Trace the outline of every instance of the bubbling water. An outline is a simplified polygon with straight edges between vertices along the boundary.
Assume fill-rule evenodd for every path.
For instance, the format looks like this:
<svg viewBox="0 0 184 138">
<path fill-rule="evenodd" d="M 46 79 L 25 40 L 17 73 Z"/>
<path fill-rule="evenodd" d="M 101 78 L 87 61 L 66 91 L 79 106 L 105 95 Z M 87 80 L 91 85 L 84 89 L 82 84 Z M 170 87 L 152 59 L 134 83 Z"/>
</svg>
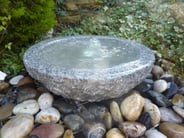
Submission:
<svg viewBox="0 0 184 138">
<path fill-rule="evenodd" d="M 99 39 L 95 38 L 91 38 L 91 39 L 84 41 L 79 41 L 75 40 L 75 42 L 60 43 L 56 43 L 54 44 L 50 47 L 45 48 L 43 52 L 41 54 L 43 58 L 40 60 L 44 60 L 40 62 L 45 62 L 45 64 L 50 64 L 54 66 L 57 66 L 66 68 L 70 69 L 74 68 L 81 69 L 100 69 L 109 68 L 120 64 L 130 62 L 128 61 L 133 61 L 137 59 L 139 55 L 139 51 L 138 50 L 133 48 L 130 44 L 125 44 L 123 45 L 119 43 L 111 41 L 104 42 Z"/>
</svg>

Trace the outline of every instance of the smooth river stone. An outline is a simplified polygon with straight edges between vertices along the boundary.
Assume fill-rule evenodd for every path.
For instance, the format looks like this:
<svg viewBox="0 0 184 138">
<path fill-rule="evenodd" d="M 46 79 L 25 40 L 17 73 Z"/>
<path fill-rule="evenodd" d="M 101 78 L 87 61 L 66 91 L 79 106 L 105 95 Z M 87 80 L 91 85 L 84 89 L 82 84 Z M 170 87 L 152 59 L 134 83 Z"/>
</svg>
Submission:
<svg viewBox="0 0 184 138">
<path fill-rule="evenodd" d="M 172 99 L 173 106 L 174 105 L 178 106 L 182 108 L 184 107 L 184 96 L 181 94 L 178 94 L 174 95 L 174 97 Z"/>
<path fill-rule="evenodd" d="M 113 128 L 109 130 L 106 134 L 106 138 L 125 138 L 125 137 L 118 128 Z"/>
<path fill-rule="evenodd" d="M 153 85 L 153 90 L 161 93 L 165 91 L 166 90 L 168 86 L 166 81 L 164 80 L 159 79 L 161 80 L 156 80 Z"/>
<path fill-rule="evenodd" d="M 161 132 L 169 138 L 184 138 L 184 126 L 174 123 L 168 122 L 163 122 L 165 123 L 161 123 L 159 128 Z"/>
<path fill-rule="evenodd" d="M 83 124 L 83 128 L 82 130 L 83 134 L 85 137 L 86 138 L 103 138 L 104 135 L 106 131 L 104 124 L 103 124 L 99 122 L 94 122 L 94 121 L 92 122 L 88 121 L 90 122 L 85 122 L 84 126 Z"/>
<path fill-rule="evenodd" d="M 7 74 L 1 71 L 0 72 L 0 81 L 4 81 L 7 75 Z"/>
<path fill-rule="evenodd" d="M 18 104 L 13 108 L 13 112 L 14 114 L 18 114 L 25 113 L 33 115 L 37 113 L 39 110 L 39 105 L 37 101 L 35 100 L 27 100 L 23 102 L 19 104 Z"/>
<path fill-rule="evenodd" d="M 162 75 L 164 74 L 164 70 L 159 66 L 158 65 L 154 65 L 151 72 L 152 72 L 152 74 L 158 78 Z"/>
<path fill-rule="evenodd" d="M 2 91 L 6 89 L 9 87 L 9 83 L 4 82 L 0 82 L 0 94 L 1 92 Z"/>
<path fill-rule="evenodd" d="M 16 116 L 11 119 L 7 122 L 6 123 L 2 128 L 1 131 L 1 138 L 25 138 L 32 130 L 34 123 L 34 119 L 32 115 L 26 114 L 20 114 Z"/>
<path fill-rule="evenodd" d="M 169 82 L 168 84 L 168 88 L 163 94 L 169 99 L 173 97 L 178 91 L 178 86 L 173 82 Z"/>
<path fill-rule="evenodd" d="M 63 138 L 74 138 L 74 135 L 72 130 L 71 129 L 67 129 L 64 134 Z"/>
<path fill-rule="evenodd" d="M 143 112 L 140 116 L 138 120 L 136 121 L 143 124 L 143 126 L 144 124 L 147 129 L 151 127 L 152 127 L 151 118 L 150 114 L 147 112 Z"/>
<path fill-rule="evenodd" d="M 145 99 L 144 108 L 144 112 L 148 112 L 150 114 L 152 126 L 154 126 L 160 122 L 161 115 L 160 114 L 159 108 L 149 100 L 147 99 Z"/>
<path fill-rule="evenodd" d="M 159 108 L 161 116 L 161 121 L 169 122 L 178 123 L 182 123 L 183 119 L 178 115 L 171 109 L 165 108 L 166 107 L 163 107 Z"/>
<path fill-rule="evenodd" d="M 15 105 L 10 103 L 11 104 L 6 104 L 1 106 L 0 109 L 0 121 L 2 121 L 6 119 L 10 116 L 12 115 L 12 111 Z"/>
<path fill-rule="evenodd" d="M 146 138 L 167 138 L 167 136 L 160 132 L 156 129 L 150 129 L 146 131 L 145 134 Z"/>
<path fill-rule="evenodd" d="M 29 87 L 24 88 L 20 89 L 18 93 L 17 94 L 17 101 L 18 103 L 22 102 L 26 100 L 33 99 L 37 96 L 37 90 L 35 88 Z"/>
<path fill-rule="evenodd" d="M 111 112 L 106 112 L 103 118 L 103 122 L 106 128 L 107 129 L 108 129 L 112 128 L 113 122 L 112 117 L 110 113 Z"/>
<path fill-rule="evenodd" d="M 184 119 L 184 109 L 180 107 L 176 106 L 174 106 L 172 107 L 174 111 Z"/>
<path fill-rule="evenodd" d="M 130 137 L 139 137 L 143 135 L 146 130 L 146 128 L 143 124 L 136 122 L 130 122 L 126 121 L 128 122 L 123 122 L 119 124 L 119 128 L 122 132 L 124 134 Z"/>
<path fill-rule="evenodd" d="M 37 113 L 35 118 L 35 122 L 37 122 L 41 124 L 50 123 L 55 123 L 59 121 L 60 117 L 61 116 L 59 112 L 56 108 L 50 107 L 51 108 L 47 108 L 42 110 L 38 113 Z"/>
<path fill-rule="evenodd" d="M 144 104 L 144 98 L 140 95 L 138 93 L 134 92 L 134 93 L 124 99 L 121 104 L 120 107 L 122 114 L 126 119 L 130 121 L 134 121 L 138 119 L 142 111 Z"/>
<path fill-rule="evenodd" d="M 47 124 L 43 124 L 39 126 L 36 128 L 34 128 L 30 135 L 35 135 L 39 137 L 40 138 L 59 138 L 63 135 L 64 131 L 64 127 L 62 125 L 58 124 L 49 123 Z"/>
<path fill-rule="evenodd" d="M 122 116 L 118 103 L 114 101 L 113 100 L 110 104 L 110 111 L 112 118 L 115 122 L 122 122 L 123 121 Z"/>
<path fill-rule="evenodd" d="M 43 95 L 42 93 L 38 99 L 38 103 L 40 107 L 40 109 L 44 109 L 49 108 L 52 106 L 54 100 L 53 96 L 49 93 L 43 93 Z"/>
<path fill-rule="evenodd" d="M 94 104 L 96 103 L 89 103 L 88 105 L 87 103 L 87 108 L 88 110 L 91 114 L 96 115 L 94 116 L 100 119 L 102 119 L 105 114 L 108 110 L 105 106 Z"/>
<path fill-rule="evenodd" d="M 70 115 L 66 115 L 64 118 L 64 122 L 67 127 L 74 131 L 78 131 L 82 126 L 84 123 L 83 117 L 82 119 L 79 115 L 73 114 L 68 114 Z"/>
<path fill-rule="evenodd" d="M 54 99 L 53 106 L 56 107 L 61 113 L 66 114 L 68 114 L 76 111 L 76 106 L 73 104 L 71 104 L 67 102 L 63 101 L 63 99 L 59 98 L 55 100 Z"/>
<path fill-rule="evenodd" d="M 16 85 L 19 86 L 20 86 L 31 83 L 34 83 L 33 79 L 31 77 L 27 76 L 19 80 L 18 84 Z"/>
<path fill-rule="evenodd" d="M 14 77 L 9 80 L 9 83 L 12 85 L 17 85 L 19 81 L 23 78 L 25 77 L 22 75 L 18 75 Z"/>
<path fill-rule="evenodd" d="M 145 94 L 147 98 L 151 99 L 151 101 L 157 105 L 163 107 L 161 106 L 166 107 L 167 107 L 172 105 L 168 98 L 164 96 L 164 95 L 159 92 L 150 90 L 150 91 L 143 93 Z"/>
</svg>

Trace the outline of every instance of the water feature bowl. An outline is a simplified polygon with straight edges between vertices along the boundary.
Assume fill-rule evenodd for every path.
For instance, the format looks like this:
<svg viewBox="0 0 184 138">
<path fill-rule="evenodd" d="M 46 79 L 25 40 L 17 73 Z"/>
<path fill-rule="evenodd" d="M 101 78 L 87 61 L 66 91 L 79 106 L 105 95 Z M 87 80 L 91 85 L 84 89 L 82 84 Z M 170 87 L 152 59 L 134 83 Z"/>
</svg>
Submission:
<svg viewBox="0 0 184 138">
<path fill-rule="evenodd" d="M 103 36 L 75 36 L 71 37 L 59 37 L 46 40 L 43 41 L 34 45 L 25 52 L 23 61 L 27 70 L 31 76 L 40 82 L 49 90 L 55 94 L 60 95 L 64 97 L 81 101 L 99 101 L 103 100 L 117 97 L 121 96 L 126 93 L 137 85 L 148 75 L 152 68 L 155 59 L 152 51 L 148 48 L 138 43 L 128 40 L 111 37 Z"/>
</svg>

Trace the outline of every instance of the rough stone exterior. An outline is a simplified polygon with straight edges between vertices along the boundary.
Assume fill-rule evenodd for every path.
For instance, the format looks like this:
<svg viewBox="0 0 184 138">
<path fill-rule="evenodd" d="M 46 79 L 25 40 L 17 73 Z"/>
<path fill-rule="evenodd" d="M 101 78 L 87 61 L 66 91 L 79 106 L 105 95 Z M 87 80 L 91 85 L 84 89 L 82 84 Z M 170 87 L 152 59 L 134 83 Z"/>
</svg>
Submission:
<svg viewBox="0 0 184 138">
<path fill-rule="evenodd" d="M 146 47 L 138 43 L 133 42 L 129 40 L 119 39 L 111 37 L 99 36 L 79 36 L 75 37 L 59 37 L 43 41 L 33 46 L 27 50 L 24 56 L 24 63 L 27 70 L 31 76 L 40 82 L 52 92 L 57 95 L 61 95 L 66 98 L 69 98 L 81 101 L 99 101 L 112 98 L 118 97 L 126 93 L 140 83 L 150 72 L 152 68 L 155 59 L 152 51 Z M 39 63 L 40 56 L 38 51 L 44 51 L 44 48 L 48 46 L 48 45 L 52 46 L 52 43 L 62 43 L 63 40 L 68 41 L 80 40 L 82 38 L 87 40 L 92 37 L 106 41 L 106 39 L 111 39 L 120 42 L 129 44 L 137 49 L 139 49 L 140 53 L 139 59 L 131 62 L 125 63 L 109 68 L 96 71 L 88 69 L 84 71 L 76 69 L 69 70 L 54 68 L 56 67 L 46 65 Z"/>
</svg>

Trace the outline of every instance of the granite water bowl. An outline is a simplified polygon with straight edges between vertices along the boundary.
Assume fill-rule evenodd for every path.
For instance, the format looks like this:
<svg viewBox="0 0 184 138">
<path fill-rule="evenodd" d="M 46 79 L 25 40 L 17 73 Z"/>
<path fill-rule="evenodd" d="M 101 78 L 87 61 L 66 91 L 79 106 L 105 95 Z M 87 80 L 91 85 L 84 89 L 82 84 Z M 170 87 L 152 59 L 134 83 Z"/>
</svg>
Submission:
<svg viewBox="0 0 184 138">
<path fill-rule="evenodd" d="M 49 90 L 55 94 L 60 95 L 66 98 L 82 101 L 90 101 L 90 102 L 103 100 L 117 97 L 121 96 L 126 93 L 140 83 L 150 72 L 152 68 L 155 58 L 153 53 L 150 49 L 139 43 L 129 40 L 121 39 L 112 37 L 104 36 L 73 36 L 69 37 L 58 37 L 42 41 L 36 44 L 31 47 L 25 52 L 23 60 L 26 68 L 28 72 L 33 78 L 37 80 L 41 83 Z"/>
</svg>

